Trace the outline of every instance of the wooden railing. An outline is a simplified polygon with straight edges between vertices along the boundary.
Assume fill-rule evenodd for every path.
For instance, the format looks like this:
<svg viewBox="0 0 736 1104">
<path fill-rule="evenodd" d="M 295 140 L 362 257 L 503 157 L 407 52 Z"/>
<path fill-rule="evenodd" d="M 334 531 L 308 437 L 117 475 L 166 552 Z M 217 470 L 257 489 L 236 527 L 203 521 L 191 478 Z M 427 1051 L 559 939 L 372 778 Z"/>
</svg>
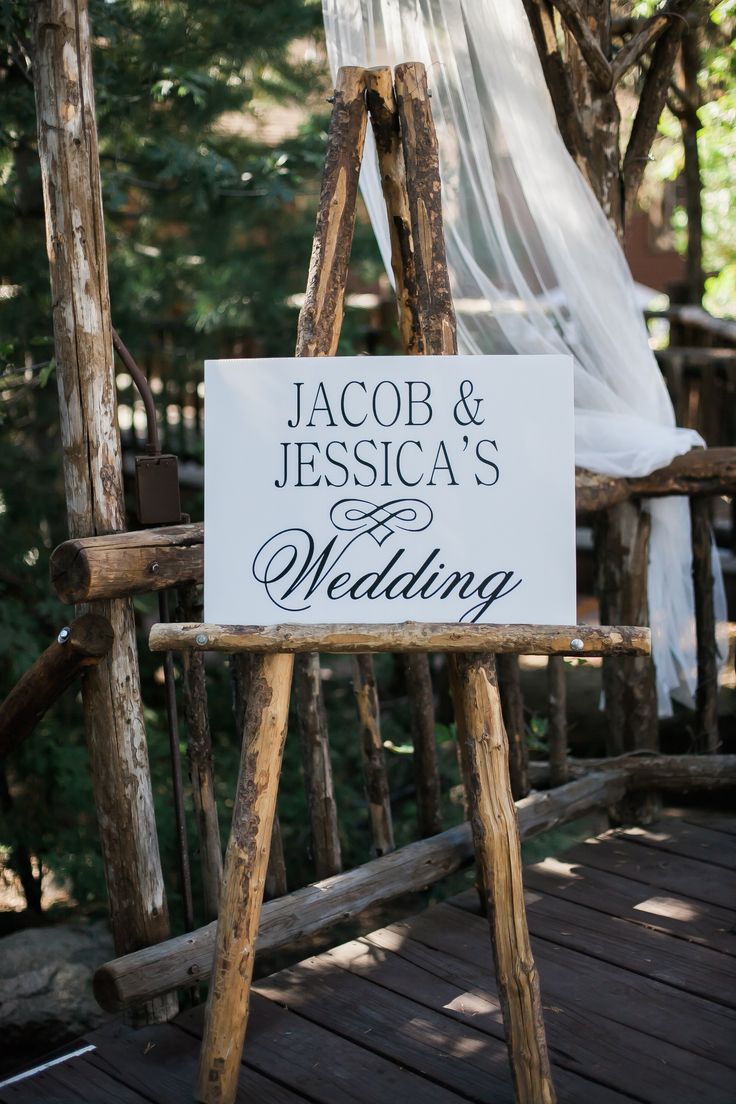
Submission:
<svg viewBox="0 0 736 1104">
<path fill-rule="evenodd" d="M 260 947 L 273 948 L 357 914 L 400 893 L 424 887 L 471 860 L 472 846 L 467 825 L 442 832 L 439 776 L 434 739 L 434 693 L 427 664 L 411 667 L 410 653 L 403 662 L 415 746 L 418 835 L 428 837 L 395 852 L 388 780 L 378 720 L 380 704 L 372 673 L 353 657 L 357 717 L 356 740 L 360 740 L 375 860 L 343 874 L 327 727 L 318 670 L 304 665 L 294 693 L 304 760 L 315 884 L 287 895 L 280 832 L 273 837 L 270 871 L 271 902 L 265 908 Z M 523 838 L 620 799 L 627 789 L 712 786 L 736 783 L 736 760 L 719 756 L 580 762 L 568 758 L 565 700 L 566 666 L 554 656 L 549 665 L 549 763 L 528 763 L 521 692 L 515 656 L 504 656 L 501 683 L 507 726 L 517 731 L 516 794 Z M 204 530 L 199 523 L 66 541 L 51 557 L 51 576 L 57 593 L 66 603 L 116 599 L 178 586 L 186 616 L 197 621 L 197 589 L 203 578 Z M 736 449 L 694 450 L 642 479 L 617 479 L 578 470 L 576 477 L 576 498 L 579 518 L 601 517 L 623 505 L 636 512 L 643 497 L 684 494 L 691 500 L 694 522 L 694 588 L 701 654 L 714 654 L 712 582 L 704 570 L 710 563 L 710 537 L 700 505 L 713 495 L 736 492 Z M 209 926 L 113 961 L 99 971 L 95 988 L 102 1006 L 112 1009 L 131 1006 L 208 976 L 215 926 Z M 221 855 L 213 788 L 203 658 L 196 648 L 183 659 L 183 694 L 190 752 L 190 769 L 203 872 L 205 916 L 215 919 L 221 873 Z M 715 723 L 715 669 L 698 701 L 698 722 L 702 727 Z M 637 716 L 622 719 L 620 708 L 612 723 L 630 724 L 631 741 L 620 750 L 634 750 L 642 745 Z M 240 670 L 241 697 L 247 696 L 247 668 Z M 552 785 L 553 789 L 526 796 L 530 785 Z M 613 576 L 620 579 L 625 563 L 609 565 Z M 208 651 L 216 644 L 227 652 L 227 639 L 206 642 Z M 703 750 L 716 751 L 717 735 L 703 744 Z M 637 659 L 607 657 L 603 662 L 633 663 Z M 416 647 L 421 648 L 423 626 L 418 626 Z M 169 632 L 197 632 L 172 626 Z M 307 627 L 301 646 L 309 647 Z M 609 753 L 617 745 L 609 738 Z"/>
<path fill-rule="evenodd" d="M 605 518 L 607 512 L 623 508 L 633 516 L 632 530 L 641 525 L 640 503 L 643 498 L 676 495 L 689 497 L 692 511 L 694 588 L 699 650 L 699 668 L 696 724 L 704 750 L 715 751 L 718 746 L 716 702 L 717 689 L 708 498 L 717 495 L 733 495 L 736 491 L 736 448 L 693 450 L 645 477 L 628 479 L 605 476 L 578 469 L 576 476 L 576 505 L 579 518 Z M 202 583 L 204 556 L 204 528 L 201 523 L 67 541 L 55 550 L 51 559 L 51 579 L 60 598 L 69 603 L 136 595 L 176 585 Z M 327 757 L 319 745 L 325 725 L 315 713 L 320 707 L 307 669 L 301 670 L 296 689 L 302 734 L 309 747 L 305 750 L 308 774 L 319 791 L 310 798 L 318 854 L 325 864 L 321 871 L 338 870 L 334 823 L 326 823 L 324 811 L 333 801 L 324 790 Z M 646 535 L 632 549 L 606 545 L 604 533 L 598 540 L 600 603 L 614 611 L 620 604 L 619 590 L 624 579 L 634 577 L 645 587 L 647 546 Z M 647 724 L 640 724 L 641 699 L 628 706 L 609 694 L 609 755 L 644 747 L 656 747 L 656 713 L 651 697 L 653 686 L 650 679 Z M 525 762 L 523 704 L 519 694 L 517 661 L 507 656 L 499 671 L 506 723 L 512 742 L 512 779 L 516 798 L 528 792 Z M 566 728 L 564 712 L 564 671 L 556 661 L 550 667 L 550 752 L 559 782 L 565 779 Z M 407 669 L 411 689 L 412 727 L 422 747 L 421 732 L 435 729 L 426 671 Z M 356 685 L 369 775 L 372 761 L 369 698 L 371 692 L 358 663 Z M 425 803 L 436 787 L 432 764 L 422 767 L 420 785 Z M 608 623 L 632 623 L 610 611 L 601 618 Z M 612 660 L 625 675 L 631 670 L 631 660 Z M 381 853 L 386 847 L 386 838 L 377 844 Z"/>
</svg>

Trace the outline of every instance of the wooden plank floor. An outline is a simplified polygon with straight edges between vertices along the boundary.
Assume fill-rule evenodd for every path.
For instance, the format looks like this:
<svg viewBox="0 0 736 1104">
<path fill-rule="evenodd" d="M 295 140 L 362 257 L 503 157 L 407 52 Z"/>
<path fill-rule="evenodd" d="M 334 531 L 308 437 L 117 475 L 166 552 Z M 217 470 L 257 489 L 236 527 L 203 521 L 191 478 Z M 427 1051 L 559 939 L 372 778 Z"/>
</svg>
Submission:
<svg viewBox="0 0 736 1104">
<path fill-rule="evenodd" d="M 528 914 L 541 981 L 556 1086 L 561 1104 L 615 1104 L 629 1100 L 657 1104 L 733 1104 L 736 1091 L 736 818 L 697 810 L 668 810 L 654 827 L 608 833 L 526 869 Z M 510 1104 L 512 1097 L 486 922 L 478 913 L 476 896 L 470 892 L 257 982 L 237 1099 L 250 1104 L 376 1104 L 395 1100 L 402 1104 Z M 95 1050 L 0 1091 L 0 1104 L 103 1102 L 177 1104 L 191 1100 L 203 1014 L 195 1008 L 168 1025 L 136 1031 L 116 1023 L 87 1037 Z"/>
</svg>

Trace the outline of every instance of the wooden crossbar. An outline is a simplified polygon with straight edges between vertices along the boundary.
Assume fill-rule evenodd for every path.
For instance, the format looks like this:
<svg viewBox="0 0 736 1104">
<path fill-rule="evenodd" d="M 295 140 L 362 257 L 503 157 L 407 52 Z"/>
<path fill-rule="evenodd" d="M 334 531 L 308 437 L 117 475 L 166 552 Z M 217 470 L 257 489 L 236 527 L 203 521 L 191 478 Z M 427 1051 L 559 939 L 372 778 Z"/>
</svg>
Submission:
<svg viewBox="0 0 736 1104">
<path fill-rule="evenodd" d="M 328 653 L 421 652 L 462 652 L 578 656 L 631 655 L 646 656 L 651 654 L 651 631 L 645 627 L 617 626 L 501 625 L 407 622 L 391 624 L 337 624 L 250 626 L 189 623 L 155 624 L 150 631 L 149 646 L 153 652 L 180 651 L 210 651 L 272 654 L 320 651 Z"/>
</svg>

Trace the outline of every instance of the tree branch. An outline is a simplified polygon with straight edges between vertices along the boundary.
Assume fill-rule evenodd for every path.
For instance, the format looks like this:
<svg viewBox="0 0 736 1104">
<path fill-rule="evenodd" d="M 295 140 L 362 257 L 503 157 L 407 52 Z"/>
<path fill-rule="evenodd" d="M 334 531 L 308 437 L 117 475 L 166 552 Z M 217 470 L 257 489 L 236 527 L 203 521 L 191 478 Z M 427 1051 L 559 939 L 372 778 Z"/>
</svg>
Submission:
<svg viewBox="0 0 736 1104">
<path fill-rule="evenodd" d="M 683 89 L 678 86 L 676 82 L 672 80 L 669 86 L 669 92 L 673 93 L 679 102 L 679 104 L 674 102 L 668 95 L 667 101 L 667 105 L 672 114 L 679 119 L 681 119 L 687 116 L 694 117 L 697 121 L 697 114 L 698 106 L 694 103 Z"/>
<path fill-rule="evenodd" d="M 555 111 L 558 127 L 566 147 L 586 179 L 590 182 L 586 152 L 587 145 L 577 103 L 574 97 L 568 71 L 559 50 L 550 5 L 544 0 L 523 0 L 524 5 Z"/>
<path fill-rule="evenodd" d="M 613 73 L 611 64 L 605 55 L 599 43 L 594 36 L 576 0 L 551 0 L 560 14 L 570 32 L 576 41 L 581 53 L 596 81 L 604 91 L 611 88 L 613 83 Z"/>
<path fill-rule="evenodd" d="M 623 163 L 623 175 L 625 202 L 625 220 L 627 221 L 632 211 L 644 172 L 661 113 L 664 107 L 685 23 L 676 19 L 657 41 L 641 94 L 638 108 Z"/>
<path fill-rule="evenodd" d="M 633 35 L 617 54 L 612 65 L 612 74 L 613 84 L 616 85 L 630 68 L 637 63 L 646 51 L 657 41 L 673 20 L 682 20 L 684 25 L 688 24 L 685 18 L 687 10 L 692 7 L 694 0 L 669 0 L 647 20 Z"/>
</svg>

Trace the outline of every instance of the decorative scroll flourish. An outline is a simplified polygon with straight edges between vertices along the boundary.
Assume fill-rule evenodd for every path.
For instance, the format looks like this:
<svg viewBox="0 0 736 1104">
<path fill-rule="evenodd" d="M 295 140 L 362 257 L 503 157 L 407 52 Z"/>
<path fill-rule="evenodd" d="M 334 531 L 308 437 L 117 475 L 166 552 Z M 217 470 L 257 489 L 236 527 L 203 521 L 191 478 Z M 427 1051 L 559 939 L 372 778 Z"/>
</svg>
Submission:
<svg viewBox="0 0 736 1104">
<path fill-rule="evenodd" d="M 398 529 L 409 531 L 422 531 L 428 528 L 433 519 L 433 513 L 428 504 L 418 499 L 396 499 L 382 505 L 374 504 L 367 500 L 357 499 L 343 499 L 336 503 L 330 511 L 330 519 L 335 528 L 342 531 L 355 531 L 357 536 L 365 533 L 371 536 L 379 546 Z"/>
</svg>

